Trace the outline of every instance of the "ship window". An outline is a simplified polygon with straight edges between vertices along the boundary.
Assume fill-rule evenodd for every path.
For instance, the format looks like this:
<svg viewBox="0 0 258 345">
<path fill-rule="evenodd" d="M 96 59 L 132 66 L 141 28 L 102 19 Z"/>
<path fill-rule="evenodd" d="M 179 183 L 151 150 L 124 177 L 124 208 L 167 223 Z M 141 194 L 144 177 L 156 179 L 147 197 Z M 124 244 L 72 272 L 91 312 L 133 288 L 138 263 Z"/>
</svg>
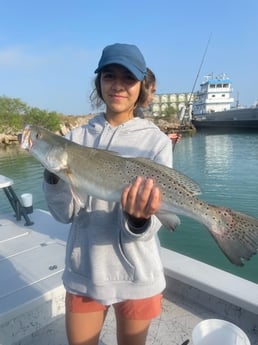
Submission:
<svg viewBox="0 0 258 345">
<path fill-rule="evenodd" d="M 223 97 L 225 97 L 225 94 L 220 95 Z"/>
<path fill-rule="evenodd" d="M 210 88 L 215 88 L 215 84 L 210 84 Z"/>
<path fill-rule="evenodd" d="M 224 88 L 228 88 L 229 86 L 229 84 L 227 83 L 225 84 L 223 84 L 223 86 Z"/>
<path fill-rule="evenodd" d="M 215 95 L 212 95 L 212 97 L 215 97 Z"/>
<path fill-rule="evenodd" d="M 222 84 L 217 84 L 217 88 L 221 88 L 222 86 Z"/>
</svg>

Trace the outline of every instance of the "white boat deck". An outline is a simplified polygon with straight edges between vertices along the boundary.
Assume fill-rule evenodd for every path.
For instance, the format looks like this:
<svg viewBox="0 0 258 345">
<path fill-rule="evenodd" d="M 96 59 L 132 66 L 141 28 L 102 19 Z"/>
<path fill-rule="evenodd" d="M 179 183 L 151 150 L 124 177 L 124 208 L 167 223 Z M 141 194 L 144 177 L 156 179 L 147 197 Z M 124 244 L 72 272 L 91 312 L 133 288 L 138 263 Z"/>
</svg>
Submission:
<svg viewBox="0 0 258 345">
<path fill-rule="evenodd" d="M 191 338 L 191 334 L 194 327 L 198 322 L 204 319 L 217 317 L 219 319 L 219 315 L 204 309 L 204 308 L 197 305 L 193 305 L 186 302 L 182 302 L 181 298 L 170 294 L 166 294 L 163 304 L 163 311 L 161 316 L 154 320 L 150 328 L 147 340 L 147 345 L 181 345 L 186 340 Z M 52 324 L 35 333 L 33 338 L 26 339 L 18 344 L 20 345 L 68 345 L 65 333 L 64 316 Z M 100 343 L 100 345 L 116 345 L 115 324 L 115 317 L 112 308 L 111 308 L 108 313 L 102 332 Z"/>
<path fill-rule="evenodd" d="M 64 266 L 65 244 L 69 226 L 56 222 L 47 211 L 35 210 L 29 217 L 35 224 L 28 226 L 24 226 L 24 220 L 17 221 L 13 214 L 0 216 L 0 270 L 1 274 L 0 293 L 0 345 L 67 345 L 64 322 L 64 290 L 62 284 L 61 277 Z M 258 345 L 258 286 L 255 284 L 166 249 L 162 249 L 162 254 L 167 280 L 167 288 L 165 295 L 162 315 L 154 321 L 149 332 L 147 344 L 174 345 L 180 345 L 187 339 L 191 339 L 192 329 L 200 320 L 210 318 L 218 318 L 227 320 L 234 323 L 243 329 L 251 341 L 251 345 Z M 103 330 L 100 345 L 115 345 L 115 321 L 112 309 L 110 309 Z"/>
</svg>

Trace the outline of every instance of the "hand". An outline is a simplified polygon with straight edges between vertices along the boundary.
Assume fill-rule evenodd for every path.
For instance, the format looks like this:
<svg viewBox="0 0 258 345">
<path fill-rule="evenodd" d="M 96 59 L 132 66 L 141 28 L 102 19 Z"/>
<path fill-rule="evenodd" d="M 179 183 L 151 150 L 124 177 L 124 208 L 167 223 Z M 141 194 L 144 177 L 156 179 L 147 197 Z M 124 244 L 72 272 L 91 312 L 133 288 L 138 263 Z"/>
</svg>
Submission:
<svg viewBox="0 0 258 345">
<path fill-rule="evenodd" d="M 145 179 L 142 177 L 137 177 L 133 183 L 126 187 L 123 191 L 121 198 L 122 207 L 125 212 L 134 218 L 141 219 L 147 219 L 154 215 L 160 207 L 161 201 L 161 196 L 159 188 L 154 185 L 154 181 L 151 178 Z"/>
<path fill-rule="evenodd" d="M 171 140 L 173 145 L 174 145 L 180 141 L 182 136 L 181 134 L 177 133 L 169 133 L 168 136 Z"/>
</svg>

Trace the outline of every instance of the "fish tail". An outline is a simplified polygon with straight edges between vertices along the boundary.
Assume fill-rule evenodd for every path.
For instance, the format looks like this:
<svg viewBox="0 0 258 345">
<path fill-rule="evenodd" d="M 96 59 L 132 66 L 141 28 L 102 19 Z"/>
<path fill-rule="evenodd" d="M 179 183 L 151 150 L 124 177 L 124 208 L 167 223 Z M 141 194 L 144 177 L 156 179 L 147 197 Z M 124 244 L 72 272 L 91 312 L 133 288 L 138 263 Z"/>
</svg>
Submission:
<svg viewBox="0 0 258 345">
<path fill-rule="evenodd" d="M 243 266 L 243 260 L 249 260 L 258 250 L 258 219 L 237 211 L 231 209 L 227 209 L 214 206 L 215 213 L 212 217 L 213 221 L 211 227 L 209 226 L 212 235 L 223 252 L 232 263 L 238 266 Z"/>
</svg>

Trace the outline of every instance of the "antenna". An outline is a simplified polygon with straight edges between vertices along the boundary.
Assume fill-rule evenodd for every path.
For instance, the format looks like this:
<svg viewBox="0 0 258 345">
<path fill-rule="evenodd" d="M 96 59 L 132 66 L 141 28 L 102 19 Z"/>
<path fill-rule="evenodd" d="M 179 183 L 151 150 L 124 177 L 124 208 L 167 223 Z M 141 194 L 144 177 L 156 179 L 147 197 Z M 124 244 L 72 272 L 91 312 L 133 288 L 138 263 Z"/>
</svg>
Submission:
<svg viewBox="0 0 258 345">
<path fill-rule="evenodd" d="M 209 44 L 211 39 L 212 33 L 210 35 L 204 51 L 203 57 L 202 58 L 201 63 L 198 70 L 195 81 L 194 82 L 192 90 L 190 96 L 189 102 L 190 102 L 196 85 L 199 75 L 205 59 L 207 52 Z"/>
<path fill-rule="evenodd" d="M 206 56 L 209 44 L 211 39 L 212 33 L 210 35 L 204 51 L 200 65 L 195 79 L 192 90 L 191 91 L 189 99 L 187 103 L 187 105 L 184 110 L 183 112 L 183 108 L 180 114 L 180 118 L 179 121 L 180 125 L 181 125 L 184 119 L 187 108 L 189 113 L 189 109 L 191 100 L 196 84 L 197 81 L 202 67 Z M 174 150 L 176 145 L 176 141 L 173 146 L 173 152 Z"/>
</svg>

